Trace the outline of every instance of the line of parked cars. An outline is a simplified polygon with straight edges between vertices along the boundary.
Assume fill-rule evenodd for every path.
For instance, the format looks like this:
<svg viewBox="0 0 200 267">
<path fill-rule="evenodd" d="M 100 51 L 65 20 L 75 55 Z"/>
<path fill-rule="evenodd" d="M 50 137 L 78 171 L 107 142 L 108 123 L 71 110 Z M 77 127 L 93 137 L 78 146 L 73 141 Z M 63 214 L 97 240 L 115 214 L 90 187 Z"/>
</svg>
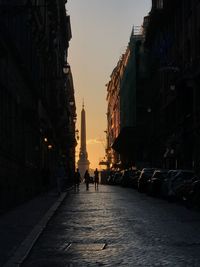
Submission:
<svg viewBox="0 0 200 267">
<path fill-rule="evenodd" d="M 169 201 L 179 201 L 183 202 L 188 206 L 194 206 L 200 208 L 200 179 L 193 170 L 184 170 L 182 169 L 176 170 L 160 169 L 154 168 L 144 168 L 141 170 L 127 170 L 119 172 L 111 172 L 107 179 L 107 184 L 114 185 L 120 185 L 126 187 L 132 187 L 138 190 L 139 192 L 148 194 L 148 195 L 156 197 L 160 197 L 168 200 Z"/>
</svg>

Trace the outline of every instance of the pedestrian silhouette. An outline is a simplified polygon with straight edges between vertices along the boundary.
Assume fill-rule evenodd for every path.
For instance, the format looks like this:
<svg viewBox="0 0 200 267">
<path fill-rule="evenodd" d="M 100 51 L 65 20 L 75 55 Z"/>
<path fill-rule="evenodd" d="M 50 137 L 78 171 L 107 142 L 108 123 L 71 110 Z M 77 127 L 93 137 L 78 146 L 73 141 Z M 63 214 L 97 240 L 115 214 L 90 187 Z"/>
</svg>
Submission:
<svg viewBox="0 0 200 267">
<path fill-rule="evenodd" d="M 81 177 L 78 167 L 75 173 L 74 180 L 74 187 L 75 191 L 79 191 L 79 186 L 81 181 Z"/>
<path fill-rule="evenodd" d="M 84 177 L 86 185 L 86 190 L 89 190 L 89 186 L 90 176 L 88 171 L 87 169 L 84 175 Z"/>
<path fill-rule="evenodd" d="M 97 168 L 96 168 L 94 172 L 94 180 L 95 186 L 95 190 L 98 190 L 99 180 L 99 172 Z"/>
</svg>

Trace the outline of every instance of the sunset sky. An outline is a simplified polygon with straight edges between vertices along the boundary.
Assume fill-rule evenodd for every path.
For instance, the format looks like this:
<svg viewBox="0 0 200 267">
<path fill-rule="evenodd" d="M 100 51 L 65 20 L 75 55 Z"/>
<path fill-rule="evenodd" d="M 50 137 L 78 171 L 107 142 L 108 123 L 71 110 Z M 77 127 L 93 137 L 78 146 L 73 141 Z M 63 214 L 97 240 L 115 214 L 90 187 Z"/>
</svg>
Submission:
<svg viewBox="0 0 200 267">
<path fill-rule="evenodd" d="M 70 43 L 68 60 L 72 70 L 74 83 L 77 112 L 77 128 L 80 132 L 80 123 L 82 104 L 84 98 L 86 114 L 87 150 L 91 168 L 98 167 L 99 160 L 105 156 L 106 134 L 105 136 L 106 124 L 106 114 L 107 110 L 106 93 L 106 85 L 110 79 L 110 76 L 121 55 L 125 50 L 127 46 L 133 25 L 138 26 L 142 25 L 143 18 L 150 11 L 151 5 L 151 0 L 69 0 L 66 6 L 67 12 L 71 16 L 72 39 Z M 79 145 L 77 148 L 77 158 L 79 151 Z"/>
</svg>

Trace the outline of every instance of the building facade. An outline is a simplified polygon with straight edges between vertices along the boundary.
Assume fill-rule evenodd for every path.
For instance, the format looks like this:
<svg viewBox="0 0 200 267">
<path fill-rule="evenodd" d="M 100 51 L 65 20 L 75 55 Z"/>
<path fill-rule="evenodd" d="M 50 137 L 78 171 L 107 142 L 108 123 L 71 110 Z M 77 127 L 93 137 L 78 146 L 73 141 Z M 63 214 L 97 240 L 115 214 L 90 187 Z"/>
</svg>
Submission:
<svg viewBox="0 0 200 267">
<path fill-rule="evenodd" d="M 145 77 L 146 70 L 145 69 L 145 59 L 144 52 L 142 49 L 144 40 L 142 30 L 137 27 L 133 27 L 129 43 L 125 52 L 119 61 L 117 66 L 113 71 L 110 82 L 109 81 L 107 89 L 108 93 L 107 95 L 108 107 L 108 124 L 108 151 L 114 151 L 113 154 L 117 154 L 118 166 L 120 168 L 129 168 L 135 166 L 136 161 L 141 137 L 138 133 L 142 123 L 140 113 L 141 115 L 141 107 L 143 108 L 144 104 L 142 100 L 144 97 L 141 82 Z M 118 120 L 114 120 L 115 124 L 112 118 L 115 118 L 116 114 L 118 114 Z M 115 157 L 114 160 L 115 165 L 117 164 Z"/>
<path fill-rule="evenodd" d="M 120 80 L 119 100 L 120 104 L 120 133 L 111 147 L 119 153 L 121 162 L 123 158 L 128 159 L 129 165 L 135 164 L 136 167 L 163 167 L 171 169 L 178 168 L 193 169 L 200 173 L 200 126 L 199 122 L 200 118 L 199 72 L 200 66 L 200 2 L 196 0 L 189 1 L 185 0 L 181 1 L 153 0 L 151 12 L 144 19 L 142 36 L 137 36 L 133 33 L 129 45 L 130 53 L 129 60 Z M 125 135 L 125 127 L 130 116 L 132 116 L 132 129 L 129 128 L 129 134 Z M 126 141 L 130 144 L 126 148 Z M 129 143 L 128 139 L 135 141 Z M 124 153 L 120 147 L 124 148 Z M 128 151 L 132 152 L 128 156 Z"/>
<path fill-rule="evenodd" d="M 106 133 L 107 141 L 106 154 L 107 158 L 108 168 L 112 168 L 118 164 L 120 160 L 119 155 L 112 147 L 112 145 L 117 137 L 120 131 L 120 99 L 119 95 L 120 85 L 120 76 L 122 71 L 123 65 L 122 57 L 110 76 L 111 79 L 107 85 L 107 103 L 108 101 L 107 110 L 107 128 Z"/>
<path fill-rule="evenodd" d="M 54 1 L 42 0 L 36 1 L 26 0 L 22 1 L 20 0 L 8 1 L 0 0 L 0 32 L 1 36 L 0 41 L 1 52 L 0 59 L 0 129 L 1 141 L 0 150 L 0 188 L 1 208 L 6 209 L 29 198 L 38 193 L 42 190 L 44 181 L 42 175 L 42 169 L 49 169 L 50 173 L 49 182 L 52 186 L 55 182 L 54 174 L 58 161 L 62 158 L 68 158 L 66 144 L 70 143 L 71 149 L 75 144 L 75 134 L 72 132 L 72 139 L 66 141 L 66 133 L 68 133 L 70 125 L 74 128 L 73 119 L 70 123 L 70 117 L 76 117 L 76 113 L 75 109 L 69 109 L 69 95 L 74 96 L 74 87 L 69 82 L 70 72 L 67 72 L 67 58 L 69 42 L 71 38 L 70 18 L 66 13 L 65 5 L 67 1 Z"/>
<path fill-rule="evenodd" d="M 152 1 L 152 9 L 150 13 L 146 37 L 146 47 L 151 58 L 151 74 L 153 78 L 150 86 L 155 90 L 152 92 L 154 101 L 152 109 L 153 113 L 152 121 L 154 124 L 154 136 L 157 141 L 157 149 L 152 157 L 153 162 L 162 161 L 162 165 L 168 168 L 186 168 L 198 170 L 200 161 L 199 156 L 200 149 L 199 144 L 199 103 L 200 99 L 199 92 L 200 45 L 200 22 L 199 18 L 200 10 L 200 2 L 194 1 L 157 1 Z M 159 29 L 155 26 L 159 24 Z"/>
</svg>

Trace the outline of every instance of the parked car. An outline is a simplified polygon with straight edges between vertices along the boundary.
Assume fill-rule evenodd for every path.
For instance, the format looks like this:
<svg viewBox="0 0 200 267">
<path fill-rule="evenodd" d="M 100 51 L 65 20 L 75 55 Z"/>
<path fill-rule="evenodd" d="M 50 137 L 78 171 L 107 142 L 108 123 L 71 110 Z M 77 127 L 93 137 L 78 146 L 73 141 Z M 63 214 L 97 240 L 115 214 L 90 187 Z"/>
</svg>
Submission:
<svg viewBox="0 0 200 267">
<path fill-rule="evenodd" d="M 109 185 L 113 185 L 114 183 L 114 173 L 112 173 L 114 172 L 110 173 L 107 179 L 107 184 Z"/>
<path fill-rule="evenodd" d="M 114 174 L 114 178 L 113 181 L 114 179 L 114 184 L 119 185 L 121 185 L 122 177 L 122 176 L 121 172 L 117 172 Z"/>
<path fill-rule="evenodd" d="M 188 195 L 187 194 L 185 201 L 186 199 L 186 203 L 188 207 L 192 207 L 200 209 L 200 178 L 198 177 L 197 176 L 197 180 L 192 183 L 191 188 Z"/>
<path fill-rule="evenodd" d="M 123 171 L 122 175 L 121 184 L 122 186 L 127 187 L 132 187 L 133 181 L 133 177 L 135 176 L 136 172 L 135 168 L 134 170 L 132 169 L 127 170 Z"/>
<path fill-rule="evenodd" d="M 161 196 L 166 199 L 168 198 L 169 186 L 170 182 L 174 175 L 175 176 L 177 172 L 178 174 L 178 170 L 169 170 L 165 178 L 162 183 L 160 191 L 161 192 Z"/>
<path fill-rule="evenodd" d="M 154 171 L 155 171 L 155 168 L 143 168 L 140 174 L 138 181 L 138 191 L 141 192 L 146 192 L 147 188 L 147 182 L 151 176 L 152 176 Z"/>
<path fill-rule="evenodd" d="M 147 182 L 147 193 L 152 196 L 156 196 L 160 195 L 161 191 L 161 187 L 164 180 L 167 176 L 169 170 L 163 169 L 159 169 L 155 170 L 152 176 Z"/>
<path fill-rule="evenodd" d="M 195 175 L 194 171 L 190 170 L 172 170 L 168 172 L 167 185 L 166 197 L 170 200 L 175 200 L 179 198 L 179 191 L 181 187 L 187 183 L 187 182 L 195 177 Z"/>
<path fill-rule="evenodd" d="M 141 172 L 142 171 L 139 170 L 135 171 L 135 172 L 131 178 L 131 182 L 130 186 L 136 189 L 138 188 L 138 180 L 140 176 Z"/>
<path fill-rule="evenodd" d="M 130 174 L 129 170 L 124 170 L 122 174 L 121 185 L 122 186 L 126 187 L 130 185 Z"/>
<path fill-rule="evenodd" d="M 199 182 L 199 177 L 198 177 L 195 175 L 190 177 L 192 178 L 190 179 L 185 180 L 179 185 L 178 185 L 175 191 L 176 195 L 176 198 L 182 202 L 187 205 L 193 198 L 193 197 L 197 191 L 198 186 Z"/>
</svg>

